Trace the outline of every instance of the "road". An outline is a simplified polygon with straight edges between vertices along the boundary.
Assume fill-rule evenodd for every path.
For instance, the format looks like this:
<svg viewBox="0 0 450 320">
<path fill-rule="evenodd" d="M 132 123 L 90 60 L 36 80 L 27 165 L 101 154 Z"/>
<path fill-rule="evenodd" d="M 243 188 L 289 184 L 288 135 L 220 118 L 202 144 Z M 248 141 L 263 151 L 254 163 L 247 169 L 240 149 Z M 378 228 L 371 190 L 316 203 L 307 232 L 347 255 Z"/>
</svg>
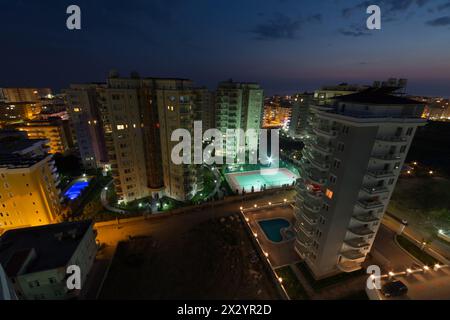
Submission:
<svg viewBox="0 0 450 320">
<path fill-rule="evenodd" d="M 443 262 L 448 263 L 450 259 L 450 247 L 443 243 L 437 240 L 426 244 L 426 249 L 435 253 L 442 257 L 440 260 Z M 399 221 L 388 214 L 385 214 L 382 223 L 387 227 L 396 233 L 399 229 L 400 231 L 401 224 Z M 419 243 L 424 241 L 423 235 L 416 229 L 412 226 L 408 225 L 402 232 Z"/>
<path fill-rule="evenodd" d="M 394 240 L 396 233 L 385 226 L 381 225 L 379 229 L 375 240 L 373 246 L 372 250 L 376 250 L 383 258 L 381 259 L 377 256 L 374 255 L 376 259 L 381 265 L 383 269 L 387 272 L 392 271 L 402 271 L 418 263 L 412 257 L 400 248 Z"/>
</svg>

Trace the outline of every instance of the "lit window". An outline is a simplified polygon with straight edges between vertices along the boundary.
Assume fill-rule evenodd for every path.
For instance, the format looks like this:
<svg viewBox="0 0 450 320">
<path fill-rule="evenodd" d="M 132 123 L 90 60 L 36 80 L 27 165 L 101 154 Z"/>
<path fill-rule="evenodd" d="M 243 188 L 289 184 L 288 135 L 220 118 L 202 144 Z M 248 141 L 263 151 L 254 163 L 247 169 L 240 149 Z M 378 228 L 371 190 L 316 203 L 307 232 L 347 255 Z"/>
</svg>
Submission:
<svg viewBox="0 0 450 320">
<path fill-rule="evenodd" d="M 125 126 L 123 125 L 117 125 L 117 130 L 124 130 L 125 128 Z"/>
<path fill-rule="evenodd" d="M 77 108 L 77 107 L 73 109 L 75 113 L 76 112 L 80 112 L 80 108 Z"/>
<path fill-rule="evenodd" d="M 334 198 L 333 197 L 333 191 L 332 191 L 329 189 L 327 189 L 326 192 L 326 196 L 330 199 Z"/>
</svg>

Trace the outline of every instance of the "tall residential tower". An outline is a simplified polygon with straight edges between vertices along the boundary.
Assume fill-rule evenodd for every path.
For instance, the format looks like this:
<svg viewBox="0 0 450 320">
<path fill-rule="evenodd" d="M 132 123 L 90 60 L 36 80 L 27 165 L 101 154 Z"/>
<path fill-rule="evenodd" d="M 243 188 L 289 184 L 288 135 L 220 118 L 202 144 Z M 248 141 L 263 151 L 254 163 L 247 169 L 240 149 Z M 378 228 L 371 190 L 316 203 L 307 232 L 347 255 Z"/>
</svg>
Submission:
<svg viewBox="0 0 450 320">
<path fill-rule="evenodd" d="M 373 89 L 339 97 L 333 105 L 313 106 L 312 137 L 304 148 L 301 163 L 300 178 L 298 182 L 295 209 L 295 230 L 297 234 L 295 245 L 296 252 L 304 259 L 316 278 L 323 278 L 341 271 L 350 272 L 360 268 L 370 250 L 416 130 L 425 121 L 420 118 L 424 106 L 416 101 L 391 95 Z"/>
</svg>

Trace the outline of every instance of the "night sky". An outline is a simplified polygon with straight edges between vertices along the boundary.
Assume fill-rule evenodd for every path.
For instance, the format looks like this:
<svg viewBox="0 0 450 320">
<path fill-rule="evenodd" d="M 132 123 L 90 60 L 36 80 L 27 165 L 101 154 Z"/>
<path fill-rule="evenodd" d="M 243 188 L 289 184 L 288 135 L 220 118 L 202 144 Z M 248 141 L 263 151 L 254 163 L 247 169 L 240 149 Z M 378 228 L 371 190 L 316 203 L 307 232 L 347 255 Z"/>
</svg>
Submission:
<svg viewBox="0 0 450 320">
<path fill-rule="evenodd" d="M 205 85 L 213 89 L 219 81 L 231 78 L 237 81 L 256 81 L 261 83 L 267 94 L 295 92 L 314 89 L 321 85 L 341 82 L 366 83 L 391 77 L 404 77 L 409 79 L 409 92 L 415 94 L 450 96 L 450 0 L 396 0 L 372 1 L 324 0 L 320 1 L 284 0 L 125 0 L 56 0 L 48 1 L 16 0 L 12 1 L 0 0 L 1 56 L 0 86 L 41 86 L 59 89 L 77 82 L 104 81 L 109 70 L 115 68 L 124 76 L 135 70 L 143 76 L 184 77 L 194 80 L 197 85 Z M 82 12 L 82 31 L 69 31 L 66 27 L 66 7 L 71 4 L 80 5 Z M 366 7 L 370 4 L 380 5 L 382 12 L 382 30 L 366 30 Z"/>
</svg>

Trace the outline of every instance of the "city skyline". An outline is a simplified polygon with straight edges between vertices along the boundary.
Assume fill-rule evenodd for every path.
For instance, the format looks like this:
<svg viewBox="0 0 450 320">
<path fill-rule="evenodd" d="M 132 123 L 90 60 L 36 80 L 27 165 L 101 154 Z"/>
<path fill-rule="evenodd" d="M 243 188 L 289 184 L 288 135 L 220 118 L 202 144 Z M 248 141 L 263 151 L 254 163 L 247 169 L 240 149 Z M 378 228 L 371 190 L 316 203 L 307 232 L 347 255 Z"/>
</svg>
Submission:
<svg viewBox="0 0 450 320">
<path fill-rule="evenodd" d="M 196 84 L 214 88 L 219 82 L 231 77 L 237 81 L 259 82 L 268 94 L 293 94 L 299 91 L 312 90 L 321 85 L 339 82 L 358 83 L 369 83 L 375 78 L 385 79 L 394 76 L 410 79 L 409 93 L 418 95 L 450 96 L 450 85 L 448 79 L 450 67 L 445 58 L 450 46 L 444 39 L 450 34 L 450 1 L 409 0 L 378 1 L 382 14 L 382 30 L 365 29 L 367 1 L 300 2 L 288 0 L 263 2 L 247 1 L 243 3 L 195 1 L 193 5 L 177 1 L 134 1 L 125 5 L 119 1 L 97 2 L 78 1 L 82 14 L 82 30 L 70 31 L 65 27 L 67 0 L 50 5 L 26 0 L 19 2 L 4 4 L 2 10 L 3 41 L 8 50 L 2 53 L 10 62 L 4 68 L 0 81 L 0 86 L 49 86 L 58 90 L 66 87 L 71 83 L 102 80 L 111 68 L 121 71 L 136 70 L 151 76 L 183 77 L 196 80 Z M 32 59 L 27 51 L 28 45 L 33 48 Z M 27 25 L 17 22 L 27 20 Z"/>
</svg>

